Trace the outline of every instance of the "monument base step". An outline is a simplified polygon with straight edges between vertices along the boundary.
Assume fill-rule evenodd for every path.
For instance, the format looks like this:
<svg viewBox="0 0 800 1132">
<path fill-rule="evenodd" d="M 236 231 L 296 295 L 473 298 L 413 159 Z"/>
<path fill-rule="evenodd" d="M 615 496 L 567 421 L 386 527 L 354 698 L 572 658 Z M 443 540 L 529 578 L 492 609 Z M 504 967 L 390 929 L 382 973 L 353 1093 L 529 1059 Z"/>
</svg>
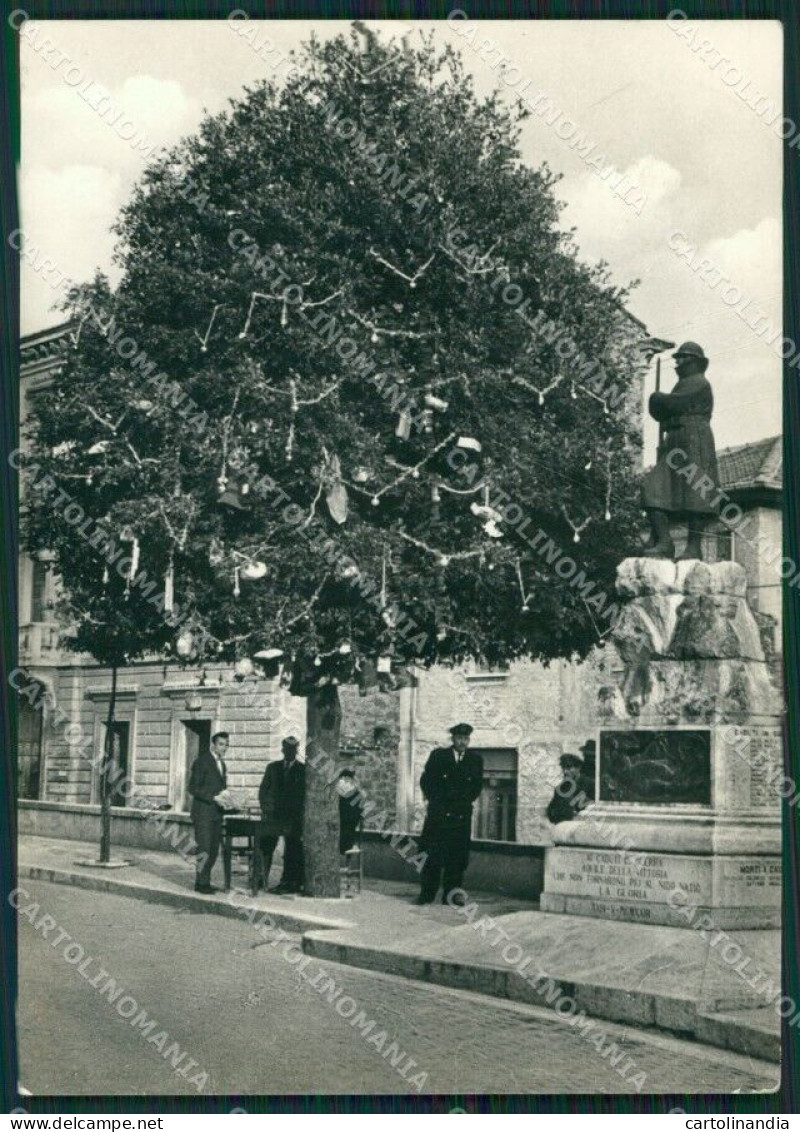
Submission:
<svg viewBox="0 0 800 1132">
<path fill-rule="evenodd" d="M 544 892 L 540 900 L 541 911 L 549 913 L 575 915 L 594 918 L 672 927 L 692 927 L 693 923 L 707 919 L 719 930 L 781 929 L 781 909 L 743 908 L 713 908 L 709 906 L 691 906 L 692 922 L 675 909 L 666 905 L 639 901 L 607 900 L 598 901 L 590 897 L 571 896 Z"/>
</svg>

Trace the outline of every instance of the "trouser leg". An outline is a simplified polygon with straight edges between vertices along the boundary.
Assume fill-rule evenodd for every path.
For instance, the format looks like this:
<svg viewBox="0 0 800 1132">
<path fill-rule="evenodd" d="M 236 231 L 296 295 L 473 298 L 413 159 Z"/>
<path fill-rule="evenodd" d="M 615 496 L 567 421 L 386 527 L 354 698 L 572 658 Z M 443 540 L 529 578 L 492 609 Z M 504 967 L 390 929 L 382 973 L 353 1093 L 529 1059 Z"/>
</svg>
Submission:
<svg viewBox="0 0 800 1132">
<path fill-rule="evenodd" d="M 303 850 L 302 839 L 297 837 L 285 837 L 284 842 L 284 866 L 281 882 L 289 891 L 298 892 L 302 888 L 303 880 Z"/>
<path fill-rule="evenodd" d="M 450 894 L 455 890 L 462 888 L 467 859 L 466 849 L 463 837 L 453 838 L 446 846 L 443 864 L 443 901 L 447 901 Z"/>
<path fill-rule="evenodd" d="M 211 873 L 219 852 L 222 833 L 222 821 L 213 816 L 207 816 L 202 814 L 195 817 L 195 838 L 198 850 L 196 880 L 197 885 L 206 886 L 210 884 Z"/>
<path fill-rule="evenodd" d="M 421 899 L 432 901 L 435 897 L 440 885 L 442 869 L 441 849 L 438 845 L 428 850 L 428 855 L 421 871 L 421 888 L 420 895 Z"/>
<path fill-rule="evenodd" d="M 269 877 L 274 853 L 278 840 L 278 836 L 266 835 L 262 835 L 260 839 L 260 844 L 262 860 L 262 868 L 265 886 L 269 888 Z"/>
</svg>

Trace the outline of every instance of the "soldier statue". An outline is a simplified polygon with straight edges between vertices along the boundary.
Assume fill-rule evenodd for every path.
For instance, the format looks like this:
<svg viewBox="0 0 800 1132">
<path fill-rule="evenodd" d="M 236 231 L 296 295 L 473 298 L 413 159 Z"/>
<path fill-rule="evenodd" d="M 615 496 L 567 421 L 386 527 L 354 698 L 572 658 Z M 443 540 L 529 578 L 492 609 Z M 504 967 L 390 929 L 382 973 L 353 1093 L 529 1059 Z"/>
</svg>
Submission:
<svg viewBox="0 0 800 1132">
<path fill-rule="evenodd" d="M 710 425 L 713 408 L 713 391 L 705 375 L 708 360 L 699 344 L 688 341 L 679 346 L 674 355 L 678 381 L 671 393 L 654 392 L 649 399 L 649 413 L 659 424 L 659 443 L 656 465 L 645 475 L 642 486 L 642 503 L 647 513 L 651 528 L 650 542 L 644 552 L 647 557 L 675 559 L 675 550 L 670 525 L 671 521 L 685 521 L 688 529 L 686 546 L 678 560 L 702 559 L 702 534 L 706 522 L 718 513 L 719 479 L 714 438 Z"/>
</svg>

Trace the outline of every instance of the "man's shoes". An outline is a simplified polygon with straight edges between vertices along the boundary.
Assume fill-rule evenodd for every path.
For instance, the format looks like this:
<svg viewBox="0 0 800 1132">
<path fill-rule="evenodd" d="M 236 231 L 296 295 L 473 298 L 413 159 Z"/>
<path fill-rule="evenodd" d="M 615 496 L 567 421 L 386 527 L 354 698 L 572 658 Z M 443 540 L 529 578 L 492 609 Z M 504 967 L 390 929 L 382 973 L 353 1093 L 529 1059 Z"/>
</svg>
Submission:
<svg viewBox="0 0 800 1132">
<path fill-rule="evenodd" d="M 462 907 L 466 905 L 466 898 L 462 892 L 457 891 L 450 895 L 445 893 L 442 898 L 442 903 L 446 905 Z"/>
<path fill-rule="evenodd" d="M 412 902 L 417 906 L 432 904 L 435 898 L 436 897 L 430 896 L 426 896 L 421 894 Z"/>
<path fill-rule="evenodd" d="M 210 885 L 199 884 L 195 883 L 195 891 L 202 894 L 211 894 L 217 892 L 217 888 Z"/>
<path fill-rule="evenodd" d="M 272 888 L 268 889 L 269 893 L 274 894 L 290 894 L 296 891 L 281 883 L 280 883 Z"/>
</svg>

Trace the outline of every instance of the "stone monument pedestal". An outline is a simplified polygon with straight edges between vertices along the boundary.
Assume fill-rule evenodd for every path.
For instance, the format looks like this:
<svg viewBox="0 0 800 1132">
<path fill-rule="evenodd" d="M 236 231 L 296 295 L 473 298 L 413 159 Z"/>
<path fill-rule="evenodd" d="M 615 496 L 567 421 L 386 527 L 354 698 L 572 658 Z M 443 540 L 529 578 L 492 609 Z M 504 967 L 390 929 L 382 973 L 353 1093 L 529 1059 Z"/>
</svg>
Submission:
<svg viewBox="0 0 800 1132">
<path fill-rule="evenodd" d="M 604 695 L 605 722 L 598 733 L 596 799 L 574 819 L 554 827 L 554 847 L 547 850 L 542 911 L 689 928 L 750 929 L 780 926 L 781 876 L 780 788 L 783 784 L 781 702 L 768 664 L 758 627 L 746 599 L 746 575 L 738 564 L 634 558 L 620 563 L 616 586 L 624 605 L 612 638 L 625 670 L 619 687 Z"/>
</svg>

